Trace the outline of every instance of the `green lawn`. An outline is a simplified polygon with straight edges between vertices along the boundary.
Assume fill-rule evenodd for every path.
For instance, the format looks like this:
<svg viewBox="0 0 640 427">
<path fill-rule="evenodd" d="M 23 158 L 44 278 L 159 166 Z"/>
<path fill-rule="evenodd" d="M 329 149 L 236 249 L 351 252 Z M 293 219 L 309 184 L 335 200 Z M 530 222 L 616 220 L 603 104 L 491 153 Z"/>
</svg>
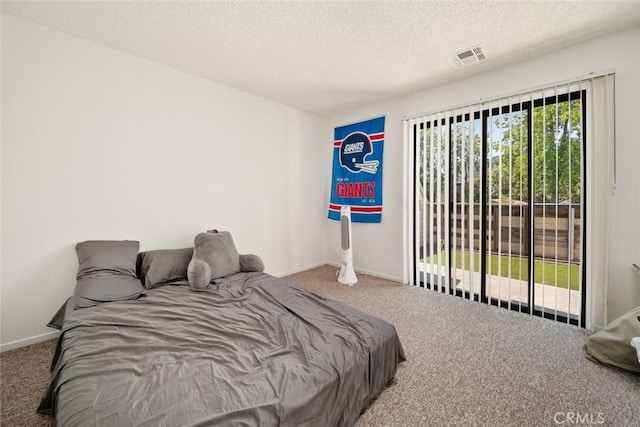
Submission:
<svg viewBox="0 0 640 427">
<path fill-rule="evenodd" d="M 535 282 L 553 286 L 567 289 L 570 280 L 572 290 L 579 290 L 579 265 L 556 264 L 552 262 L 545 262 L 541 260 L 535 260 Z M 487 273 L 526 281 L 528 274 L 528 260 L 512 256 L 510 262 L 508 256 L 503 255 L 501 256 L 490 254 L 487 258 L 488 263 L 487 268 Z M 456 268 L 470 270 L 470 257 L 468 252 L 456 251 L 455 255 L 456 259 L 455 264 Z M 474 271 L 480 272 L 480 254 L 474 253 Z M 421 260 L 425 263 L 438 263 L 438 255 L 436 254 Z M 443 266 L 445 262 L 445 252 L 442 252 L 440 262 Z M 511 265 L 511 271 L 509 271 L 509 265 Z"/>
</svg>

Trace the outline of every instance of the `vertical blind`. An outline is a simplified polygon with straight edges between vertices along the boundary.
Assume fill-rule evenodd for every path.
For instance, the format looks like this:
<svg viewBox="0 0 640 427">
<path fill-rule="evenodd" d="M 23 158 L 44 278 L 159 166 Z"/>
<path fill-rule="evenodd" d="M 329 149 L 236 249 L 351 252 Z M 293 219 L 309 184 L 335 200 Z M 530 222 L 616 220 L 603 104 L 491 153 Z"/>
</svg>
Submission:
<svg viewBox="0 0 640 427">
<path fill-rule="evenodd" d="M 614 74 L 607 73 L 454 108 L 404 119 L 405 175 L 405 267 L 410 284 L 494 305 L 588 327 L 606 319 L 607 265 L 607 199 L 615 184 L 614 111 Z"/>
</svg>

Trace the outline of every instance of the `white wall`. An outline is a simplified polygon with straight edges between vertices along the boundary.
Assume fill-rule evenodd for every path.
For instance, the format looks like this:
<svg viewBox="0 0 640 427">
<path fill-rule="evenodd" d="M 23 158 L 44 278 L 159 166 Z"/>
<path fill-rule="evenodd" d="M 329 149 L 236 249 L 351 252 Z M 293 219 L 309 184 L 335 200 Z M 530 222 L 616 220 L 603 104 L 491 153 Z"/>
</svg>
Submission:
<svg viewBox="0 0 640 427">
<path fill-rule="evenodd" d="M 353 231 L 354 251 L 361 252 L 361 259 L 354 260 L 356 268 L 399 280 L 403 279 L 402 192 L 403 167 L 402 158 L 402 117 L 439 110 L 476 101 L 481 98 L 491 98 L 559 81 L 583 76 L 588 73 L 616 69 L 617 189 L 615 195 L 600 203 L 610 203 L 610 231 L 611 245 L 609 265 L 610 290 L 608 296 L 609 320 L 640 304 L 640 277 L 632 271 L 631 264 L 640 261 L 640 229 L 638 219 L 640 208 L 640 170 L 637 163 L 640 158 L 640 133 L 637 114 L 640 110 L 640 26 L 632 29 L 612 34 L 542 56 L 418 93 L 340 113 L 331 118 L 325 131 L 325 139 L 330 141 L 335 126 L 382 114 L 386 115 L 386 129 L 383 180 L 384 213 L 381 224 L 354 224 Z M 330 262 L 338 262 L 339 223 L 330 221 L 327 226 L 327 251 Z M 326 159 L 330 158 L 331 148 L 327 147 L 324 154 Z M 329 165 L 325 173 L 329 177 L 331 173 Z"/>
<path fill-rule="evenodd" d="M 311 160 L 323 155 L 325 120 L 313 115 L 4 14 L 2 18 L 1 249 L 1 336 L 2 350 L 29 343 L 52 331 L 44 326 L 64 300 L 73 293 L 77 263 L 74 247 L 76 242 L 91 239 L 139 239 L 142 250 L 191 246 L 196 233 L 212 228 L 232 230 L 239 252 L 261 254 L 270 273 L 279 275 L 325 262 L 325 165 Z"/>
</svg>

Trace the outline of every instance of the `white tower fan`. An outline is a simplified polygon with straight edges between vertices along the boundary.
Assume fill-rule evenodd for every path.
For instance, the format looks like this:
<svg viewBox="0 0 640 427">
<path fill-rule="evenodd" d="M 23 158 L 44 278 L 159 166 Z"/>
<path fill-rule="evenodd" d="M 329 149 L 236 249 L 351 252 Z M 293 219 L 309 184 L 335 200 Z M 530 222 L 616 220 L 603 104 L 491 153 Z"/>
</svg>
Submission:
<svg viewBox="0 0 640 427">
<path fill-rule="evenodd" d="M 351 231 L 351 213 L 350 206 L 346 205 L 341 207 L 340 221 L 341 225 L 341 247 L 342 251 L 341 258 L 342 263 L 338 277 L 338 283 L 345 284 L 351 286 L 358 282 L 353 266 L 352 240 Z"/>
</svg>

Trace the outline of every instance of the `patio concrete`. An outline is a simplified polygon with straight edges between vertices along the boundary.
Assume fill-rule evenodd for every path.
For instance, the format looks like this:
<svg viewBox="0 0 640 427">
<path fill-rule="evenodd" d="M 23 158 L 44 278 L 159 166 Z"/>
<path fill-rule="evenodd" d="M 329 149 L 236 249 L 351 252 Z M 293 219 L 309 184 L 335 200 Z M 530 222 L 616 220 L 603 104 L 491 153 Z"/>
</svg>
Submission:
<svg viewBox="0 0 640 427">
<path fill-rule="evenodd" d="M 580 315 L 581 299 L 581 292 L 538 283 L 534 283 L 534 305 L 536 309 L 546 312 L 554 313 L 556 310 L 561 313 L 569 313 L 576 316 Z M 528 290 L 527 281 L 492 275 L 488 275 L 488 295 L 501 301 L 528 302 Z M 454 269 L 454 277 L 457 281 L 456 289 L 479 295 L 480 291 L 480 273 L 472 272 L 460 269 Z M 420 270 L 427 274 L 432 273 L 444 277 L 447 269 L 443 266 L 421 263 Z"/>
</svg>

